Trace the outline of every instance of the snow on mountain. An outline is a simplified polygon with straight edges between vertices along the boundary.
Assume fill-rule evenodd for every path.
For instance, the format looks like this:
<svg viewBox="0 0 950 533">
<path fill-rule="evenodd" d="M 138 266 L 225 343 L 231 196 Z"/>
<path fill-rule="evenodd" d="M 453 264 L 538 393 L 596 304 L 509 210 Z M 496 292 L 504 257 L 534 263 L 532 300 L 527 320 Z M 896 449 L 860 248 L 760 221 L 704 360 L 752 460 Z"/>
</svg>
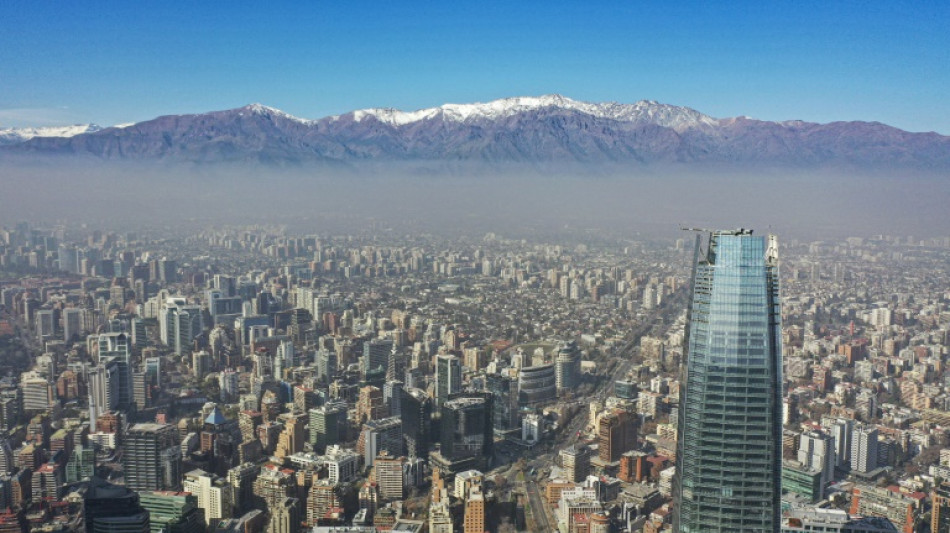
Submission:
<svg viewBox="0 0 950 533">
<path fill-rule="evenodd" d="M 302 124 L 310 124 L 314 122 L 313 120 L 305 119 L 294 116 L 275 108 L 258 103 L 253 103 L 236 110 L 239 117 L 247 114 L 268 117 L 278 117 Z"/>
<path fill-rule="evenodd" d="M 950 137 L 932 133 L 912 133 L 874 122 L 838 122 L 823 124 L 799 121 L 770 122 L 743 117 L 715 118 L 690 108 L 643 100 L 631 104 L 582 102 L 558 95 L 501 99 L 483 103 L 451 104 L 412 111 L 373 107 L 315 120 L 299 118 L 269 106 L 254 104 L 235 109 L 196 114 L 162 116 L 148 121 L 102 129 L 97 126 L 0 131 L 0 156 L 29 157 L 80 155 L 119 160 L 161 160 L 215 163 L 224 161 L 255 162 L 280 165 L 313 162 L 354 165 L 370 162 L 406 162 L 436 168 L 445 163 L 488 164 L 527 163 L 534 165 L 577 163 L 584 166 L 623 165 L 634 168 L 674 164 L 702 168 L 711 165 L 739 168 L 857 168 L 884 171 L 911 169 L 940 173 L 950 172 Z"/>
<path fill-rule="evenodd" d="M 94 124 L 85 124 L 83 125 L 57 126 L 47 127 L 15 128 L 6 128 L 0 129 L 0 146 L 5 145 L 16 144 L 37 137 L 71 137 L 81 134 L 99 131 L 104 128 Z"/>
<path fill-rule="evenodd" d="M 353 120 L 360 122 L 371 116 L 392 126 L 401 126 L 417 122 L 436 119 L 464 123 L 484 120 L 491 121 L 538 109 L 549 108 L 578 112 L 595 117 L 634 123 L 651 123 L 681 131 L 691 128 L 718 125 L 718 120 L 691 109 L 644 100 L 632 104 L 608 103 L 589 103 L 554 94 L 535 97 L 517 97 L 500 99 L 484 103 L 462 104 L 447 104 L 437 107 L 407 112 L 390 108 L 371 108 L 352 112 Z M 346 115 L 331 116 L 331 120 L 338 120 Z"/>
</svg>

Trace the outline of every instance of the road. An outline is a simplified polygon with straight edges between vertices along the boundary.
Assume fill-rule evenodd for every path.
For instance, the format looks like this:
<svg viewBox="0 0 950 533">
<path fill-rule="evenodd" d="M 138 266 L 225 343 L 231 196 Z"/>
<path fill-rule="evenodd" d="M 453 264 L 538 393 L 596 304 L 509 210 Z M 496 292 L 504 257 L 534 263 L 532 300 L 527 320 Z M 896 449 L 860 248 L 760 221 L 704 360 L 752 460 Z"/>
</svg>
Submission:
<svg viewBox="0 0 950 533">
<path fill-rule="evenodd" d="M 632 356 L 642 337 L 652 332 L 657 325 L 668 326 L 672 318 L 682 312 L 686 295 L 685 289 L 681 289 L 663 301 L 660 308 L 632 332 L 628 341 L 618 352 L 621 361 L 610 375 L 605 377 L 592 394 L 582 399 L 577 399 L 572 403 L 579 403 L 581 408 L 568 425 L 560 434 L 552 446 L 539 447 L 537 456 L 527 461 L 524 486 L 537 531 L 555 531 L 557 526 L 551 527 L 548 519 L 547 504 L 541 496 L 535 477 L 543 478 L 550 469 L 555 454 L 561 449 L 571 444 L 575 444 L 579 438 L 579 434 L 586 424 L 589 411 L 586 407 L 592 397 L 602 401 L 610 394 L 614 382 L 624 377 L 633 365 L 640 360 Z M 536 470 L 537 476 L 527 475 L 532 470 Z"/>
<path fill-rule="evenodd" d="M 545 504 L 541 498 L 537 484 L 533 479 L 525 480 L 525 489 L 528 496 L 531 513 L 531 515 L 535 523 L 535 531 L 551 532 L 556 529 L 550 527 Z"/>
<path fill-rule="evenodd" d="M 664 326 L 669 325 L 671 318 L 676 316 L 684 310 L 687 293 L 686 288 L 681 288 L 665 300 L 651 317 L 634 329 L 627 343 L 618 351 L 620 362 L 615 368 L 611 375 L 602 380 L 595 391 L 587 398 L 596 398 L 602 402 L 610 394 L 614 382 L 625 377 L 634 363 L 640 362 L 640 358 L 634 358 L 633 354 L 642 337 L 650 333 L 660 323 Z M 582 407 L 581 411 L 577 414 L 569 425 L 566 431 L 562 432 L 554 447 L 556 451 L 579 440 L 578 431 L 586 426 L 589 411 Z M 588 400 L 583 399 L 578 400 L 583 406 L 587 404 Z"/>
</svg>

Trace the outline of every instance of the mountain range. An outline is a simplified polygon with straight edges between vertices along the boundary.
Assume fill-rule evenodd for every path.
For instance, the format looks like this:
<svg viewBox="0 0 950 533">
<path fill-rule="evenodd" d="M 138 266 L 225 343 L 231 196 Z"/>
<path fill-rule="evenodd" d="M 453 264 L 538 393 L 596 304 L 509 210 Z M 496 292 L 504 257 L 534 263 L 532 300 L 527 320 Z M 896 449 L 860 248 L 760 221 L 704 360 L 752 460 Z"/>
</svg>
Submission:
<svg viewBox="0 0 950 533">
<path fill-rule="evenodd" d="M 648 101 L 632 103 L 587 103 L 556 95 L 516 97 L 475 104 L 451 104 L 410 112 L 379 108 L 359 110 L 314 120 L 302 119 L 260 104 L 199 114 L 163 116 L 135 124 L 103 128 L 93 125 L 54 129 L 0 130 L 0 157 L 30 160 L 66 156 L 110 160 L 164 161 L 206 164 L 226 162 L 296 165 L 312 163 L 409 162 L 416 164 L 521 163 L 547 165 L 576 164 L 646 168 L 667 165 L 691 167 L 720 166 L 934 172 L 940 174 L 950 171 L 950 137 L 934 133 L 913 133 L 876 122 L 835 122 L 823 124 L 800 121 L 770 122 L 743 117 L 714 118 L 693 109 Z"/>
<path fill-rule="evenodd" d="M 4 146 L 16 144 L 38 137 L 70 137 L 84 133 L 89 133 L 99 131 L 104 128 L 95 124 L 82 124 L 80 125 L 41 127 L 15 128 L 6 128 L 0 129 L 0 146 Z"/>
</svg>

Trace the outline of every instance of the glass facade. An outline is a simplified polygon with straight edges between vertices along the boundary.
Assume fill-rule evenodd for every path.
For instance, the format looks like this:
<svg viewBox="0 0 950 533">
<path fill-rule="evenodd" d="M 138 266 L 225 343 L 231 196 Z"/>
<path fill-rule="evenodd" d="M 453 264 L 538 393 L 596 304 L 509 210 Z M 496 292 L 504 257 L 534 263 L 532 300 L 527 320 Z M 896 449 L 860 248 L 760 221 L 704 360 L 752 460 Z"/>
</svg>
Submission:
<svg viewBox="0 0 950 533">
<path fill-rule="evenodd" d="M 782 488 L 785 493 L 795 493 L 805 498 L 810 502 L 816 502 L 821 499 L 822 489 L 822 474 L 821 470 L 806 470 L 799 465 L 795 466 L 788 464 L 784 464 L 782 470 Z"/>
<path fill-rule="evenodd" d="M 681 533 L 778 533 L 780 529 L 782 418 L 781 335 L 777 245 L 774 237 L 753 236 L 749 230 L 713 232 L 704 251 L 697 240 L 685 349 L 687 355 L 680 400 L 675 498 L 674 531 Z"/>
</svg>

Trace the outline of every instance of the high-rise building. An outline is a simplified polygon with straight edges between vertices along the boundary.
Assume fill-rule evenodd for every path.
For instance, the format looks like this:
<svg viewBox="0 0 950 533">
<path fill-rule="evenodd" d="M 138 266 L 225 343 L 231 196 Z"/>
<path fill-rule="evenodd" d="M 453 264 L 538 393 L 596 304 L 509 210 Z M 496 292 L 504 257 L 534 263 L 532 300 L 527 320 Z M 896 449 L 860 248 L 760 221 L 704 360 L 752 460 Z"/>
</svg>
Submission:
<svg viewBox="0 0 950 533">
<path fill-rule="evenodd" d="M 950 485 L 944 483 L 934 489 L 932 496 L 932 502 L 931 533 L 941 533 L 950 531 Z"/>
<path fill-rule="evenodd" d="M 321 349 L 316 352 L 316 378 L 322 382 L 330 382 L 337 372 L 337 355 L 334 350 Z"/>
<path fill-rule="evenodd" d="M 132 380 L 133 402 L 137 410 L 144 410 L 152 405 L 152 396 L 153 390 L 147 374 L 143 372 L 132 372 Z"/>
<path fill-rule="evenodd" d="M 855 428 L 852 434 L 851 463 L 852 470 L 863 473 L 867 473 L 874 470 L 878 467 L 879 446 L 878 437 L 878 430 L 872 426 L 865 426 Z"/>
<path fill-rule="evenodd" d="M 22 393 L 20 388 L 16 387 L 11 387 L 0 390 L 0 430 L 6 431 L 15 426 L 22 412 Z"/>
<path fill-rule="evenodd" d="M 42 465 L 33 471 L 31 480 L 32 498 L 34 502 L 44 501 L 57 501 L 62 495 L 62 491 L 65 479 L 64 471 L 61 465 L 55 462 L 50 462 Z"/>
<path fill-rule="evenodd" d="M 590 533 L 609 533 L 611 529 L 610 525 L 610 521 L 606 514 L 602 513 L 592 513 L 589 517 L 589 526 Z"/>
<path fill-rule="evenodd" d="M 10 504 L 15 508 L 22 507 L 30 503 L 32 495 L 31 485 L 32 477 L 28 468 L 24 468 L 9 476 L 10 490 Z"/>
<path fill-rule="evenodd" d="M 380 497 L 387 500 L 402 500 L 404 495 L 404 485 L 403 468 L 405 461 L 405 457 L 395 457 L 386 453 L 381 453 L 375 458 L 374 469 L 375 477 L 378 487 Z"/>
<path fill-rule="evenodd" d="M 450 475 L 469 469 L 487 470 L 493 453 L 492 404 L 493 396 L 489 393 L 465 393 L 451 395 L 441 409 L 441 442 L 439 452 L 431 457 L 440 470 Z"/>
<path fill-rule="evenodd" d="M 50 339 L 54 336 L 55 331 L 54 310 L 38 310 L 34 316 L 35 322 L 36 335 L 38 340 L 43 341 Z"/>
<path fill-rule="evenodd" d="M 622 409 L 616 409 L 601 416 L 598 421 L 598 431 L 599 457 L 602 462 L 609 463 L 619 461 L 622 454 L 634 448 L 636 444 L 637 426 L 637 415 Z"/>
<path fill-rule="evenodd" d="M 61 243 L 58 247 L 58 254 L 57 254 L 59 269 L 71 273 L 79 273 L 79 252 L 76 248 Z"/>
<path fill-rule="evenodd" d="M 390 339 L 383 339 L 378 338 L 367 341 L 363 343 L 363 353 L 360 364 L 361 377 L 366 381 L 371 383 L 377 381 L 381 376 L 385 382 L 385 376 L 389 365 L 389 361 L 393 346 L 393 341 Z"/>
<path fill-rule="evenodd" d="M 401 416 L 402 404 L 402 391 L 404 387 L 404 383 L 398 379 L 393 379 L 391 380 L 387 380 L 383 387 L 383 398 L 390 416 Z"/>
<path fill-rule="evenodd" d="M 453 521 L 447 500 L 442 500 L 437 502 L 433 501 L 430 505 L 428 520 L 428 531 L 431 533 L 453 533 Z"/>
<path fill-rule="evenodd" d="M 841 467 L 846 464 L 850 464 L 852 445 L 852 438 L 854 427 L 854 421 L 851 419 L 839 419 L 834 422 L 831 427 L 831 433 L 834 439 L 836 466 Z"/>
<path fill-rule="evenodd" d="M 66 482 L 72 483 L 91 478 L 95 473 L 95 450 L 93 446 L 79 444 L 74 448 L 66 466 Z"/>
<path fill-rule="evenodd" d="M 624 399 L 636 400 L 639 392 L 639 388 L 636 381 L 631 380 L 617 380 L 614 384 L 614 396 Z"/>
<path fill-rule="evenodd" d="M 316 526 L 330 509 L 340 506 L 341 500 L 338 494 L 341 490 L 340 486 L 324 480 L 319 480 L 315 479 L 310 489 L 307 500 L 307 523 L 312 526 Z"/>
<path fill-rule="evenodd" d="M 194 375 L 199 381 L 204 379 L 205 376 L 210 372 L 212 365 L 212 359 L 211 354 L 204 350 L 192 352 L 192 370 Z"/>
<path fill-rule="evenodd" d="M 821 489 L 823 493 L 828 484 L 834 480 L 835 456 L 834 440 L 832 436 L 819 431 L 808 431 L 801 435 L 798 453 L 798 462 L 802 464 L 805 470 L 821 470 Z"/>
<path fill-rule="evenodd" d="M 274 376 L 279 380 L 286 379 L 283 372 L 295 366 L 295 349 L 292 341 L 283 339 L 277 347 L 274 359 Z"/>
<path fill-rule="evenodd" d="M 269 510 L 275 507 L 286 497 L 292 497 L 296 487 L 295 480 L 292 470 L 279 468 L 271 463 L 260 468 L 260 473 L 254 483 L 255 507 L 261 506 L 265 510 Z"/>
<path fill-rule="evenodd" d="M 271 533 L 299 533 L 303 519 L 303 510 L 301 500 L 297 498 L 286 497 L 279 500 L 276 505 L 271 508 L 271 515 L 270 526 L 267 530 Z"/>
<path fill-rule="evenodd" d="M 798 495 L 807 501 L 812 503 L 817 502 L 822 499 L 823 489 L 822 481 L 823 477 L 823 471 L 819 468 L 807 468 L 795 461 L 783 461 L 782 476 L 782 489 L 784 493 L 793 493 Z"/>
<path fill-rule="evenodd" d="M 177 440 L 177 430 L 173 425 L 152 423 L 142 423 L 133 425 L 126 435 L 124 443 L 123 464 L 126 486 L 135 491 L 164 490 L 177 487 L 181 476 L 181 452 Z"/>
<path fill-rule="evenodd" d="M 140 504 L 150 513 L 151 533 L 203 533 L 206 529 L 202 511 L 198 506 L 197 496 L 187 492 L 155 491 L 147 491 L 140 494 Z"/>
<path fill-rule="evenodd" d="M 684 351 L 687 357 L 681 382 L 675 481 L 673 490 L 675 506 L 673 530 L 678 533 L 778 533 L 780 529 L 782 434 L 782 362 L 777 240 L 773 237 L 753 236 L 751 230 L 713 231 L 704 250 L 697 237 Z"/>
<path fill-rule="evenodd" d="M 243 512 L 250 510 L 254 502 L 254 484 L 261 470 L 260 467 L 252 463 L 242 463 L 228 471 L 227 477 L 231 490 L 231 501 L 234 514 L 238 515 Z"/>
<path fill-rule="evenodd" d="M 557 390 L 556 370 L 554 364 L 541 364 L 539 365 L 522 367 L 519 372 L 519 404 L 528 406 L 541 404 L 556 400 Z"/>
<path fill-rule="evenodd" d="M 96 340 L 97 352 L 97 357 L 100 365 L 104 367 L 114 365 L 115 369 L 107 372 L 106 378 L 110 389 L 115 391 L 116 396 L 115 400 L 116 408 L 122 410 L 129 409 L 133 403 L 133 390 L 131 360 L 131 344 L 128 334 L 121 333 L 105 333 L 99 334 Z"/>
<path fill-rule="evenodd" d="M 383 392 L 380 388 L 369 385 L 362 387 L 359 391 L 359 397 L 356 407 L 357 422 L 361 423 L 370 420 L 375 420 L 385 418 L 389 414 L 384 401 Z"/>
<path fill-rule="evenodd" d="M 27 375 L 20 383 L 20 387 L 22 391 L 22 402 L 23 410 L 32 413 L 43 412 L 47 411 L 55 400 L 54 390 L 51 384 L 44 378 L 36 373 L 32 375 Z"/>
<path fill-rule="evenodd" d="M 17 467 L 12 449 L 10 446 L 9 441 L 5 438 L 0 438 L 0 476 L 6 476 L 13 472 Z"/>
<path fill-rule="evenodd" d="M 436 365 L 436 377 L 435 398 L 436 406 L 439 407 L 448 399 L 449 395 L 459 392 L 461 389 L 461 361 L 455 356 L 447 354 L 441 354 L 437 356 Z"/>
<path fill-rule="evenodd" d="M 359 455 L 353 452 L 351 449 L 343 448 L 337 445 L 332 445 L 328 447 L 326 455 L 324 457 L 324 464 L 327 469 L 327 479 L 333 484 L 349 482 L 356 477 L 359 467 Z"/>
<path fill-rule="evenodd" d="M 89 407 L 90 423 L 94 422 L 101 415 L 107 412 L 113 412 L 118 409 L 119 393 L 118 389 L 119 381 L 119 371 L 118 364 L 114 361 L 110 361 L 102 365 L 90 369 L 87 378 L 89 390 Z"/>
<path fill-rule="evenodd" d="M 90 533 L 150 533 L 150 521 L 149 512 L 140 504 L 139 495 L 128 488 L 112 484 L 100 478 L 93 477 L 90 482 L 86 493 L 83 499 L 83 512 L 85 520 L 85 532 Z"/>
<path fill-rule="evenodd" d="M 238 422 L 241 433 L 242 441 L 249 441 L 257 438 L 257 427 L 263 423 L 263 414 L 257 411 L 245 410 L 238 413 Z"/>
<path fill-rule="evenodd" d="M 312 388 L 301 385 L 295 385 L 293 388 L 293 412 L 297 414 L 305 414 L 312 408 L 316 407 L 320 402 L 321 404 L 320 397 Z"/>
<path fill-rule="evenodd" d="M 493 394 L 493 429 L 497 432 L 504 432 L 517 428 L 518 422 L 518 381 L 506 375 L 498 374 L 486 374 L 485 379 L 485 390 Z"/>
<path fill-rule="evenodd" d="M 203 326 L 200 306 L 188 305 L 184 298 L 177 297 L 167 299 L 159 315 L 160 336 L 162 342 L 174 350 L 175 354 L 180 356 L 190 352 L 194 338 L 201 333 Z"/>
<path fill-rule="evenodd" d="M 579 373 L 580 353 L 575 341 L 571 341 L 558 346 L 555 359 L 556 381 L 556 387 L 558 392 L 571 390 L 577 387 L 579 383 Z"/>
<path fill-rule="evenodd" d="M 563 531 L 589 530 L 589 524 L 577 523 L 577 519 L 586 520 L 588 515 L 596 512 L 600 512 L 604 509 L 598 499 L 596 490 L 588 487 L 576 487 L 572 489 L 566 489 L 561 492 L 561 497 L 558 503 L 557 515 L 560 528 Z"/>
<path fill-rule="evenodd" d="M 239 373 L 231 369 L 224 369 L 219 375 L 219 385 L 221 401 L 225 403 L 233 403 L 239 398 Z"/>
<path fill-rule="evenodd" d="M 177 265 L 176 261 L 165 258 L 158 260 L 158 265 L 157 278 L 169 284 L 178 281 Z"/>
<path fill-rule="evenodd" d="M 649 463 L 645 452 L 633 450 L 624 453 L 621 457 L 619 478 L 624 481 L 629 482 L 642 482 L 649 474 Z"/>
<path fill-rule="evenodd" d="M 475 487 L 465 503 L 465 510 L 463 528 L 463 533 L 484 533 L 486 530 L 485 517 L 485 499 L 479 487 Z"/>
<path fill-rule="evenodd" d="M 279 458 L 283 458 L 303 451 L 303 447 L 305 440 L 304 428 L 305 424 L 305 416 L 302 414 L 298 415 L 284 415 L 284 429 L 280 434 L 275 452 L 275 456 Z"/>
<path fill-rule="evenodd" d="M 310 423 L 309 427 L 310 441 L 316 451 L 321 452 L 328 446 L 345 440 L 346 420 L 347 414 L 346 403 L 330 403 L 310 410 Z"/>
<path fill-rule="evenodd" d="M 918 498 L 911 494 L 884 487 L 880 487 L 858 483 L 852 488 L 851 503 L 849 514 L 870 517 L 884 517 L 901 533 L 913 533 L 917 530 L 916 525 L 922 511 L 923 498 Z"/>
<path fill-rule="evenodd" d="M 590 458 L 588 450 L 584 445 L 573 445 L 564 449 L 559 452 L 562 467 L 565 471 L 568 481 L 575 483 L 579 483 L 585 481 L 590 472 Z"/>
<path fill-rule="evenodd" d="M 379 452 L 387 452 L 395 457 L 403 454 L 403 447 L 402 424 L 399 417 L 389 417 L 384 419 L 368 421 L 364 424 L 359 438 L 357 450 L 364 458 L 364 465 L 372 466 Z"/>
<path fill-rule="evenodd" d="M 404 389 L 400 390 L 403 397 L 401 402 L 402 406 L 401 420 L 403 437 L 405 444 L 405 451 L 409 457 L 415 457 L 428 458 L 431 429 L 432 401 L 425 391 L 416 388 Z"/>
<path fill-rule="evenodd" d="M 211 473 L 196 469 L 186 474 L 183 481 L 183 490 L 197 496 L 197 504 L 203 511 L 205 521 L 209 526 L 223 518 L 230 518 L 232 513 L 232 488 L 226 480 Z"/>
<path fill-rule="evenodd" d="M 131 321 L 131 327 L 132 345 L 136 348 L 140 350 L 148 346 L 147 329 L 146 321 L 142 318 L 133 318 Z M 142 298 L 140 302 L 145 301 Z"/>
<path fill-rule="evenodd" d="M 62 317 L 64 340 L 68 344 L 78 339 L 83 329 L 84 318 L 83 320 L 84 310 L 80 308 L 65 308 L 62 313 Z"/>
<path fill-rule="evenodd" d="M 522 430 L 521 439 L 525 442 L 532 444 L 537 443 L 541 437 L 543 429 L 543 419 L 538 413 L 528 413 L 523 416 L 522 421 Z"/>
</svg>

